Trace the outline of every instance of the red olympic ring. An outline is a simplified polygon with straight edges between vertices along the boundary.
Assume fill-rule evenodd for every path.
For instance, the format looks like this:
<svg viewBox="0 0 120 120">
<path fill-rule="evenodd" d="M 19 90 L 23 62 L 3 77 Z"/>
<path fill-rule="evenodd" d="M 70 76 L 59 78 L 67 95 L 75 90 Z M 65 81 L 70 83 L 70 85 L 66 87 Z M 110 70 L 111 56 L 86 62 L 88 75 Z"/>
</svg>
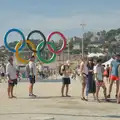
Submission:
<svg viewBox="0 0 120 120">
<path fill-rule="evenodd" d="M 60 35 L 60 36 L 63 40 L 63 44 L 60 50 L 56 51 L 48 44 L 47 45 L 49 50 L 53 53 L 58 54 L 63 51 L 66 47 L 67 41 L 65 40 L 67 40 L 63 34 L 60 32 L 56 31 L 54 32 L 53 32 L 49 35 L 47 39 L 49 43 L 50 42 L 51 37 L 56 34 Z"/>
</svg>

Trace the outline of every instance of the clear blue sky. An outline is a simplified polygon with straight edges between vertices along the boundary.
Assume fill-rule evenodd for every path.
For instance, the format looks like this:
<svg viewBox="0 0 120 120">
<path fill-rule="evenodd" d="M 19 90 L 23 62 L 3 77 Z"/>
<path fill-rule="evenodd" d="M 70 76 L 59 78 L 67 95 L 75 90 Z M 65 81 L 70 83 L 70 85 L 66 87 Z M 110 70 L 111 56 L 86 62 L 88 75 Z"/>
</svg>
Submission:
<svg viewBox="0 0 120 120">
<path fill-rule="evenodd" d="M 0 0 L 0 44 L 3 44 L 3 38 L 5 33 L 11 28 L 20 28 L 24 32 L 26 36 L 30 30 L 38 29 L 42 31 L 46 36 L 51 32 L 57 30 L 62 32 L 67 36 L 65 37 L 76 36 L 80 36 L 82 32 L 81 29 L 80 25 L 81 23 L 85 23 L 86 24 L 85 31 L 95 31 L 104 30 L 102 29 L 108 30 L 118 28 L 120 27 L 120 0 Z"/>
</svg>

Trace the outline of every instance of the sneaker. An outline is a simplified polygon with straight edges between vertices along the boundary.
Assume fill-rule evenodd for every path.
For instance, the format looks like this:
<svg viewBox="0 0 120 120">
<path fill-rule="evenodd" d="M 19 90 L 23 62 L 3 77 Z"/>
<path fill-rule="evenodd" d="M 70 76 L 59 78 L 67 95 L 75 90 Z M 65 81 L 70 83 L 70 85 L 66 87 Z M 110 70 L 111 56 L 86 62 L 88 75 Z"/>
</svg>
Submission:
<svg viewBox="0 0 120 120">
<path fill-rule="evenodd" d="M 29 94 L 30 97 L 35 97 L 37 96 L 33 94 Z"/>
</svg>

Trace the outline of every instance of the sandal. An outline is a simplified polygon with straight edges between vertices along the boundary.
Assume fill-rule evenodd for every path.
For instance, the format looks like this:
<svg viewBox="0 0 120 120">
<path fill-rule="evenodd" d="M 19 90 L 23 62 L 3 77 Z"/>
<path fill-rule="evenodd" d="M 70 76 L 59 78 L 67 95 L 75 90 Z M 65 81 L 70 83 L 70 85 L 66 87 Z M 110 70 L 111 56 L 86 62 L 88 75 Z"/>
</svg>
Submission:
<svg viewBox="0 0 120 120">
<path fill-rule="evenodd" d="M 30 97 L 37 97 L 37 96 L 33 94 L 29 94 Z"/>
<path fill-rule="evenodd" d="M 85 98 L 85 97 L 81 97 L 81 100 L 85 101 L 89 101 L 86 99 Z"/>
<path fill-rule="evenodd" d="M 11 98 L 18 98 L 16 96 L 12 96 Z"/>
<path fill-rule="evenodd" d="M 66 97 L 72 97 L 70 95 L 66 95 Z"/>
</svg>

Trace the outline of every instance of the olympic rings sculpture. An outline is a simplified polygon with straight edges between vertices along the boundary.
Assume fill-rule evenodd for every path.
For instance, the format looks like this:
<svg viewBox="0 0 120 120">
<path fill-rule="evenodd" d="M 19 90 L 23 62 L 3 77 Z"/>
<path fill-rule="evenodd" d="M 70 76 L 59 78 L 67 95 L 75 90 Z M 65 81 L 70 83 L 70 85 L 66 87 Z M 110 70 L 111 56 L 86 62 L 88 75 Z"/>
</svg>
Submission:
<svg viewBox="0 0 120 120">
<path fill-rule="evenodd" d="M 20 51 L 25 47 L 26 43 L 28 47 L 34 54 L 35 57 L 37 54 L 38 59 L 44 63 L 48 64 L 49 63 L 53 62 L 55 60 L 56 56 L 56 54 L 60 54 L 66 47 L 66 43 L 67 43 L 65 36 L 60 32 L 56 31 L 51 33 L 48 37 L 46 41 L 46 39 L 45 35 L 40 31 L 38 30 L 34 30 L 29 33 L 27 37 L 27 40 L 26 40 L 24 35 L 23 32 L 18 29 L 14 28 L 9 30 L 8 31 L 5 35 L 4 40 L 5 47 L 10 51 L 14 53 L 15 53 L 16 59 L 20 62 L 24 64 L 26 64 L 30 61 L 28 60 L 26 60 L 20 57 L 19 55 L 19 51 Z M 11 32 L 17 32 L 22 38 L 22 40 L 16 44 L 15 48 L 12 48 L 8 45 L 7 40 L 8 37 Z M 63 40 L 63 44 L 61 48 L 59 48 L 61 49 L 56 51 L 56 48 L 54 43 L 52 42 L 50 42 L 52 36 L 56 34 L 59 35 Z M 36 47 L 34 43 L 30 41 L 30 38 L 32 34 L 34 34 L 35 33 L 40 34 L 43 39 L 42 43 L 41 41 Z M 41 57 L 41 54 L 44 49 L 47 44 L 47 46 L 49 51 L 53 54 L 51 58 L 49 60 L 45 60 L 45 59 Z"/>
</svg>

